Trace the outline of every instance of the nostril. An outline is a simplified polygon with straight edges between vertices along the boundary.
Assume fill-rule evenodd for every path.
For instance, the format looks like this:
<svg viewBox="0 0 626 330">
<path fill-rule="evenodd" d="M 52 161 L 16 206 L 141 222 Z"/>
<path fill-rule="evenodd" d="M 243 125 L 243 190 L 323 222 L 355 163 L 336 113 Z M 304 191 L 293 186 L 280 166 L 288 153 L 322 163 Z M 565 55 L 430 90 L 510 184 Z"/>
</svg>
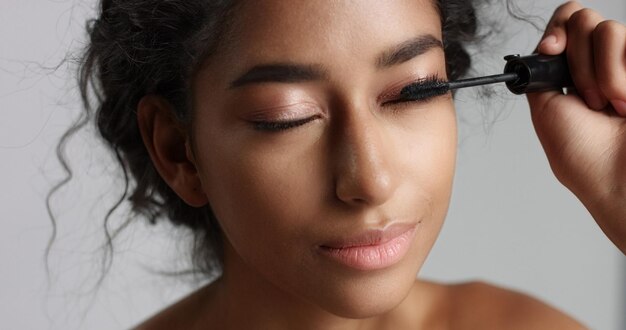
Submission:
<svg viewBox="0 0 626 330">
<path fill-rule="evenodd" d="M 339 176 L 336 181 L 335 186 L 335 191 L 337 198 L 345 203 L 352 205 L 379 205 L 384 203 L 393 195 L 395 188 L 389 175 L 379 172 L 383 169 L 379 169 L 376 174 L 364 172 L 357 172 L 350 176 Z"/>
</svg>

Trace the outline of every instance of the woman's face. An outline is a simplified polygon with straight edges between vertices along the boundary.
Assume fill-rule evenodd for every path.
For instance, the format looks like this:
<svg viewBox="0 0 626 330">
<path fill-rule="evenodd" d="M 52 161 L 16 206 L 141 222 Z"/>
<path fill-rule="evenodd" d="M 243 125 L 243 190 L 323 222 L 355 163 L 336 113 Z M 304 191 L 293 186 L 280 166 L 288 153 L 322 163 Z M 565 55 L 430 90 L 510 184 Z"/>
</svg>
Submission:
<svg viewBox="0 0 626 330">
<path fill-rule="evenodd" d="M 194 156 L 204 191 L 223 231 L 226 244 L 224 277 L 233 269 L 246 270 L 245 276 L 258 278 L 297 303 L 311 304 L 336 315 L 357 318 L 380 314 L 396 306 L 407 294 L 438 234 L 448 208 L 455 161 L 456 135 L 455 113 L 450 95 L 414 102 L 395 102 L 403 86 L 433 76 L 446 79 L 444 53 L 441 47 L 441 23 L 434 4 L 428 0 L 360 1 L 267 1 L 246 1 L 235 14 L 235 22 L 230 28 L 232 40 L 203 66 L 194 80 Z"/>
</svg>

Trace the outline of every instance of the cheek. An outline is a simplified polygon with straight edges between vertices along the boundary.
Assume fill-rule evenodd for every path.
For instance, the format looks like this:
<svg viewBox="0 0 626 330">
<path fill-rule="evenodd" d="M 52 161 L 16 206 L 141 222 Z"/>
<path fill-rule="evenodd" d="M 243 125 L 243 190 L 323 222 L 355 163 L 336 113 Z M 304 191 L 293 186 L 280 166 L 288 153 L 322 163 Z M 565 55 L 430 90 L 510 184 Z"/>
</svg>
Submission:
<svg viewBox="0 0 626 330">
<path fill-rule="evenodd" d="M 406 197 L 405 204 L 414 203 L 425 207 L 424 219 L 418 240 L 419 250 L 427 253 L 437 237 L 448 210 L 451 194 L 456 162 L 457 130 L 455 112 L 451 100 L 430 111 L 414 125 L 410 132 L 405 134 L 402 150 L 404 155 L 400 164 L 400 171 L 403 175 L 402 179 L 405 183 L 403 192 Z M 410 120 L 407 125 L 411 124 Z"/>
<path fill-rule="evenodd" d="M 440 201 L 449 197 L 455 168 L 456 158 L 457 133 L 455 112 L 452 102 L 445 102 L 425 113 L 423 117 L 417 118 L 415 125 L 408 119 L 407 126 L 397 138 L 397 144 L 401 145 L 402 159 L 399 171 L 407 176 L 405 179 L 414 184 L 418 194 L 429 196 L 434 201 Z"/>
<path fill-rule="evenodd" d="M 327 183 L 323 179 L 325 175 L 320 164 L 324 163 L 323 152 L 317 144 L 310 145 L 304 144 L 268 147 L 267 143 L 237 137 L 217 135 L 204 138 L 205 143 L 199 143 L 204 150 L 210 150 L 210 155 L 203 157 L 201 172 L 211 207 L 221 226 L 226 237 L 241 256 L 249 262 L 255 263 L 251 258 L 262 259 L 268 262 L 281 259 L 267 257 L 278 254 L 304 254 L 305 250 L 283 249 L 284 246 L 303 246 L 302 242 L 306 241 L 306 229 L 316 224 L 309 223 L 317 218 L 316 213 L 321 212 Z M 216 144 L 209 141 L 221 141 Z"/>
</svg>

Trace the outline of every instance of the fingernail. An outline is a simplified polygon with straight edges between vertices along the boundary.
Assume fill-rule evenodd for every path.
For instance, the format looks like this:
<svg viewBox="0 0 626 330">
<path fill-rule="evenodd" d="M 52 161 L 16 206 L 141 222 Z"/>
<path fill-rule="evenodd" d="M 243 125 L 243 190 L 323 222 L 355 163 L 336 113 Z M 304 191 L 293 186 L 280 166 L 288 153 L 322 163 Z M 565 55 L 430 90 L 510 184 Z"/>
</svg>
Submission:
<svg viewBox="0 0 626 330">
<path fill-rule="evenodd" d="M 616 111 L 616 112 L 622 116 L 626 116 L 626 103 L 625 101 L 617 100 L 612 100 L 611 103 Z"/>
<path fill-rule="evenodd" d="M 602 109 L 604 105 L 600 96 L 595 90 L 587 90 L 583 93 L 586 102 L 589 107 L 595 110 L 600 110 Z"/>
<path fill-rule="evenodd" d="M 557 44 L 558 42 L 557 37 L 554 35 L 550 34 L 543 39 L 540 45 L 541 46 L 552 46 Z"/>
</svg>

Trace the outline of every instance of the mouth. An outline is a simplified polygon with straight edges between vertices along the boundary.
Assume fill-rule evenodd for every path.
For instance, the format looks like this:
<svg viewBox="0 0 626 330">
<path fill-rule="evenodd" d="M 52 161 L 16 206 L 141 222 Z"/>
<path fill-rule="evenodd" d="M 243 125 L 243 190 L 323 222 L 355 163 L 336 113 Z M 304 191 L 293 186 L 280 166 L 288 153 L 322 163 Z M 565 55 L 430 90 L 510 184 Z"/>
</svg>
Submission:
<svg viewBox="0 0 626 330">
<path fill-rule="evenodd" d="M 351 268 L 364 271 L 383 269 L 391 266 L 399 262 L 406 254 L 410 246 L 420 223 L 405 223 L 395 224 L 384 229 L 370 230 L 364 232 L 347 238 L 329 242 L 320 246 L 319 252 L 324 256 L 334 261 Z"/>
</svg>

